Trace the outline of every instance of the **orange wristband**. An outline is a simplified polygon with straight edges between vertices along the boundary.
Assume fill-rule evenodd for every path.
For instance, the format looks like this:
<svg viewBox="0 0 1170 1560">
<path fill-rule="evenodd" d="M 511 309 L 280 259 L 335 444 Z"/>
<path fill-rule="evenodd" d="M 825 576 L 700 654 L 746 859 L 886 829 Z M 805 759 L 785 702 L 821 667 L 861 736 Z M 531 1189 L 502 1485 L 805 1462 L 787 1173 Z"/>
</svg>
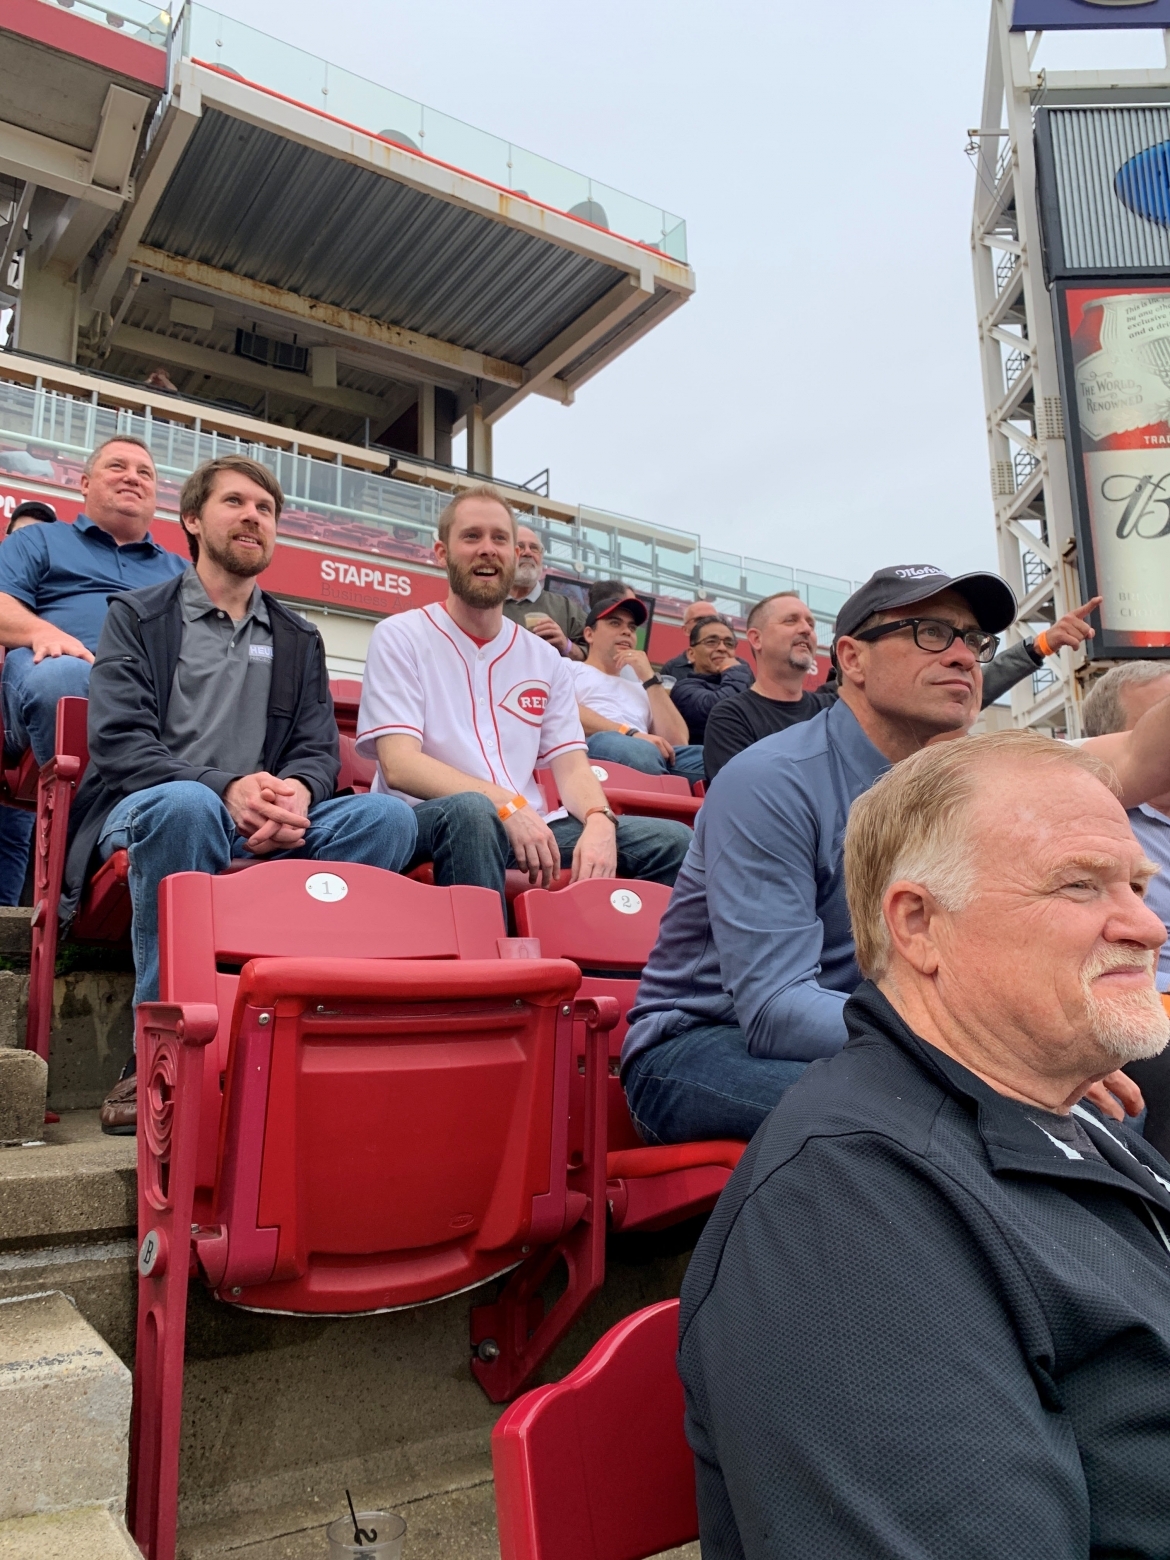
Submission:
<svg viewBox="0 0 1170 1560">
<path fill-rule="evenodd" d="M 1055 653 L 1049 643 L 1047 636 L 1047 631 L 1043 631 L 1042 633 L 1036 636 L 1033 642 L 1034 647 L 1043 657 L 1047 657 Z"/>
<path fill-rule="evenodd" d="M 517 793 L 511 801 L 500 806 L 497 811 L 499 817 L 503 822 L 522 809 L 528 806 L 527 798 Z"/>
</svg>

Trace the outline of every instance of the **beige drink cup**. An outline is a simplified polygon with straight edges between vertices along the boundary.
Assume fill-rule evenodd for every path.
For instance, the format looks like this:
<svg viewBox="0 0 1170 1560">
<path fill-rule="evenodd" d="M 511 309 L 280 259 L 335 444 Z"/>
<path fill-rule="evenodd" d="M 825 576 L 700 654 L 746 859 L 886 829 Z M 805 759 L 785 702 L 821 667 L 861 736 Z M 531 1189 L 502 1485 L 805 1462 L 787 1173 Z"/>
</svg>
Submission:
<svg viewBox="0 0 1170 1560">
<path fill-rule="evenodd" d="M 544 620 L 546 614 L 542 613 L 534 613 L 530 612 L 525 614 L 525 622 L 527 629 L 532 630 L 538 624 Z"/>
</svg>

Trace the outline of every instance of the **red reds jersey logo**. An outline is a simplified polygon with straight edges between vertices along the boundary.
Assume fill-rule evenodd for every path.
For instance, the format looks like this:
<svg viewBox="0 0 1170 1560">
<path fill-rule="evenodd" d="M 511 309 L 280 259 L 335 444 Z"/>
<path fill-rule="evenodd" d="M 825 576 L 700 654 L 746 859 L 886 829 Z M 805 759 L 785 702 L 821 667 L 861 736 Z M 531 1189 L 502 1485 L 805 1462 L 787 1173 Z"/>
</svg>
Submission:
<svg viewBox="0 0 1170 1560">
<path fill-rule="evenodd" d="M 528 680 L 514 686 L 501 701 L 501 707 L 530 726 L 537 727 L 541 725 L 548 706 L 549 684 L 535 680 Z"/>
</svg>

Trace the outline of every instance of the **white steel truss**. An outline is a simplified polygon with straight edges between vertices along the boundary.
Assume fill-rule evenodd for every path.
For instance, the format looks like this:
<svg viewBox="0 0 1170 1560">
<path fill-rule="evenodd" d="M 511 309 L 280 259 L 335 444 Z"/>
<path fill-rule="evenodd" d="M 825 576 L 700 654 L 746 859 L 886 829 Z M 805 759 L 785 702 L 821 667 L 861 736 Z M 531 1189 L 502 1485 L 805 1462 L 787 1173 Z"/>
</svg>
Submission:
<svg viewBox="0 0 1170 1560">
<path fill-rule="evenodd" d="M 1033 133 L 1033 110 L 1041 103 L 1117 99 L 1170 86 L 1170 69 L 1046 73 L 1034 67 L 1042 34 L 1011 33 L 1012 0 L 993 0 L 981 123 L 972 130 L 968 150 L 976 167 L 972 252 L 999 565 L 1020 599 L 1020 615 L 1008 639 L 1030 637 L 1081 602 L 1064 420 L 1077 414 L 1062 404 L 1057 364 L 1057 345 L 1051 302 L 1044 280 Z M 1044 726 L 1078 737 L 1085 657 L 1065 649 L 1012 691 L 1012 722 L 1019 727 Z"/>
</svg>

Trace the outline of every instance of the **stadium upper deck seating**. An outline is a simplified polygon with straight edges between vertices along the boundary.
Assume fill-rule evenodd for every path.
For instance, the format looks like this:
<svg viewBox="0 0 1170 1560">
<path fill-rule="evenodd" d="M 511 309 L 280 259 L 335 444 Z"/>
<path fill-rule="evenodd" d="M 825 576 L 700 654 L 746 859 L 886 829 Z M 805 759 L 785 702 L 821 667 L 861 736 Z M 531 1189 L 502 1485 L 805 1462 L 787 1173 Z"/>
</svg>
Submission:
<svg viewBox="0 0 1170 1560">
<path fill-rule="evenodd" d="M 633 1314 L 614 1326 L 564 1380 L 526 1392 L 498 1421 L 491 1437 L 501 1560 L 639 1560 L 680 1546 L 698 1537 L 694 1460 L 684 1434 L 684 1394 L 675 1368 L 679 1303 L 671 1299 Z"/>
</svg>

